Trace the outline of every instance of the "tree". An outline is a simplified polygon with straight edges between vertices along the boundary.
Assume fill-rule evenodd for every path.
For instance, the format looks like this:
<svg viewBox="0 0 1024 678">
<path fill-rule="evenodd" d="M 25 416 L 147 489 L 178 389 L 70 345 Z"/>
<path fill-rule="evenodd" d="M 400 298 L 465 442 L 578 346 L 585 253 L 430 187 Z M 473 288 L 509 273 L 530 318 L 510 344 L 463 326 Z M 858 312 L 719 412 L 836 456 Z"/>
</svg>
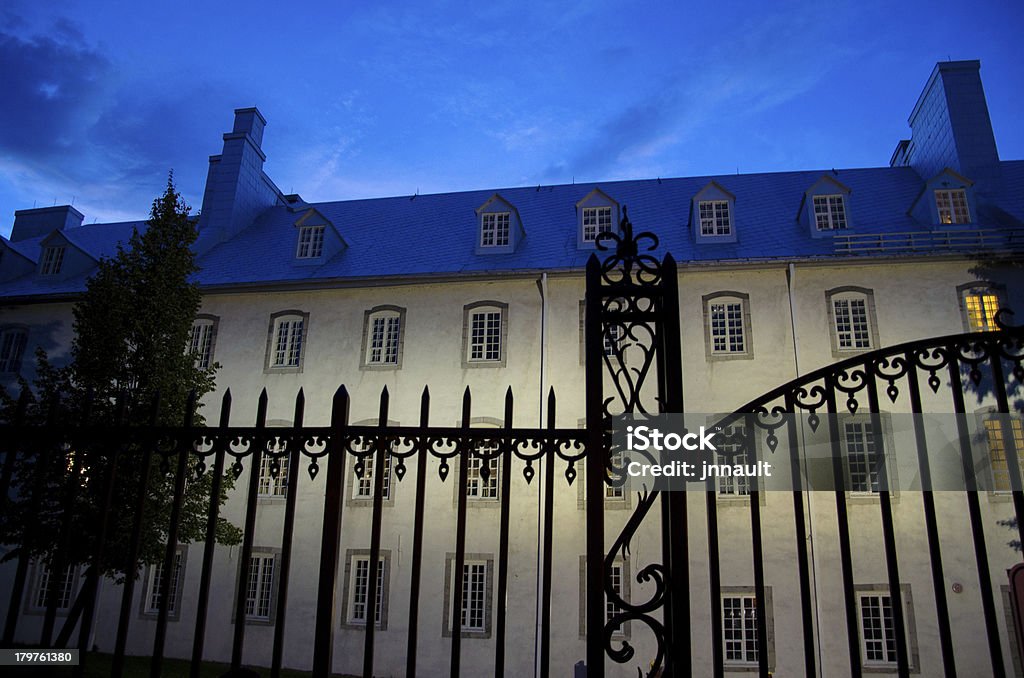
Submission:
<svg viewBox="0 0 1024 678">
<path fill-rule="evenodd" d="M 146 228 L 134 230 L 127 247 L 119 246 L 115 257 L 101 259 L 81 301 L 74 307 L 74 336 L 69 364 L 56 368 L 41 349 L 37 354 L 37 376 L 26 416 L 27 424 L 81 424 L 94 430 L 105 425 L 143 426 L 154 421 L 159 425 L 182 426 L 190 391 L 198 398 L 213 390 L 217 365 L 201 369 L 187 351 L 192 324 L 201 302 L 201 293 L 191 276 L 198 270 L 191 247 L 197 236 L 195 222 L 169 176 L 165 193 L 154 201 Z M 129 546 L 138 494 L 145 472 L 147 481 L 139 564 L 160 562 L 166 548 L 174 484 L 175 455 L 156 455 L 148 470 L 143 468 L 141 447 L 82 432 L 73 440 L 43 443 L 44 449 L 22 449 L 17 456 L 13 499 L 8 501 L 0 527 L 0 543 L 19 544 L 4 559 L 24 554 L 49 561 L 59 549 L 71 564 L 88 563 L 101 573 L 119 580 L 129 572 Z M 178 537 L 180 544 L 204 539 L 212 482 L 211 472 L 196 477 L 190 462 Z M 112 492 L 112 512 L 103 516 L 114 444 L 120 446 Z M 218 542 L 237 544 L 241 530 L 220 518 L 217 531 Z M 11 420 L 18 405 L 9 394 L 3 394 L 4 419 Z M 92 562 L 103 525 L 107 532 L 102 562 Z M 225 476 L 219 500 L 223 503 L 232 484 L 232 476 Z M 194 423 L 201 426 L 203 418 L 196 413 Z M 154 413 L 153 404 L 158 394 L 160 406 Z"/>
</svg>

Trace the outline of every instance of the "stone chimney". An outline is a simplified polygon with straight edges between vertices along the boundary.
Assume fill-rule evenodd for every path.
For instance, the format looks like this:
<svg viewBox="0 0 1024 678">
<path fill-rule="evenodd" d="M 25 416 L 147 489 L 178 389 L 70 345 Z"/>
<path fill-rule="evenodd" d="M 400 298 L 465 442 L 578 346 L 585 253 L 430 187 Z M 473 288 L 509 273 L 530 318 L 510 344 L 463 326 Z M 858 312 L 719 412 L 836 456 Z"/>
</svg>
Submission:
<svg viewBox="0 0 1024 678">
<path fill-rule="evenodd" d="M 15 219 L 10 238 L 14 242 L 44 236 L 55 230 L 64 230 L 79 226 L 85 216 L 72 206 L 68 205 L 21 210 L 15 211 Z"/>
</svg>

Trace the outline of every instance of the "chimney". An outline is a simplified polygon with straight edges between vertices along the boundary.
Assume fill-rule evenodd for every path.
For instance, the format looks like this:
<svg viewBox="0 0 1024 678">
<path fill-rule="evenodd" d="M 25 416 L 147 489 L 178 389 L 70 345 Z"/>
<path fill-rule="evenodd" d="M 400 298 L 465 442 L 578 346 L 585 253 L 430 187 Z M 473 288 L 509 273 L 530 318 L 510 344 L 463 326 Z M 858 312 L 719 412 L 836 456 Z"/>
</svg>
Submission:
<svg viewBox="0 0 1024 678">
<path fill-rule="evenodd" d="M 200 238 L 197 247 L 202 251 L 231 238 L 246 228 L 261 212 L 279 202 L 280 192 L 262 171 L 266 157 L 260 148 L 266 121 L 256 107 L 236 109 L 232 131 L 223 135 L 223 149 L 220 155 L 211 156 L 199 225 Z"/>
<path fill-rule="evenodd" d="M 940 62 L 936 65 L 908 120 L 913 134 L 908 143 L 902 141 L 893 157 L 891 164 L 912 166 L 926 181 L 948 167 L 979 183 L 993 178 L 998 171 L 999 158 L 980 76 L 980 62 L 976 60 Z"/>
<path fill-rule="evenodd" d="M 66 205 L 42 208 L 19 210 L 15 212 L 15 219 L 10 238 L 12 242 L 20 241 L 44 236 L 55 230 L 65 230 L 79 226 L 85 216 L 72 206 Z"/>
</svg>

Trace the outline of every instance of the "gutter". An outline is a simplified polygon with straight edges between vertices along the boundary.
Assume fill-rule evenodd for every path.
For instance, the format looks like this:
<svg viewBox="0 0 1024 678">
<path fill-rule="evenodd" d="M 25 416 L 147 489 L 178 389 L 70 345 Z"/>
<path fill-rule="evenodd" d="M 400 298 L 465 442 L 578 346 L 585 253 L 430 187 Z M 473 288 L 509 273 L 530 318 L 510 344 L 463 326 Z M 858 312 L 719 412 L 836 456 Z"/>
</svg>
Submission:
<svg viewBox="0 0 1024 678">
<path fill-rule="evenodd" d="M 548 272 L 542 272 L 536 283 L 541 297 L 540 314 L 539 389 L 538 428 L 544 428 L 546 424 L 547 410 L 546 387 L 548 383 L 547 367 L 548 317 L 549 306 L 548 297 Z M 541 592 L 543 588 L 543 540 L 545 491 L 543 481 L 538 485 L 537 538 L 537 558 L 536 563 L 537 581 L 535 605 L 534 664 L 536 677 L 543 675 L 540 664 L 539 643 L 542 631 L 541 618 Z M 555 459 L 542 459 L 539 464 L 540 478 L 546 471 L 544 463 L 553 463 Z"/>
</svg>

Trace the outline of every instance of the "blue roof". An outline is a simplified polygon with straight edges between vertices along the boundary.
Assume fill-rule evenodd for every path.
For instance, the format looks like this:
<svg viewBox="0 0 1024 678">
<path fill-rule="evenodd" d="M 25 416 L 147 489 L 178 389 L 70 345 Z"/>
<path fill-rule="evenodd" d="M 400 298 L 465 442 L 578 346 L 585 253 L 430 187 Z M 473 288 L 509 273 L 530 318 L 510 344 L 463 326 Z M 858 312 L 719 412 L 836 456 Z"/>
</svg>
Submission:
<svg viewBox="0 0 1024 678">
<path fill-rule="evenodd" d="M 627 210 L 636 231 L 653 231 L 660 237 L 659 256 L 669 251 L 680 263 L 839 257 L 830 237 L 814 238 L 798 217 L 805 192 L 826 174 L 850 189 L 848 212 L 851 229 L 841 234 L 932 233 L 935 225 L 918 223 L 908 212 L 926 184 L 911 167 L 878 168 L 729 175 L 530 187 L 303 204 L 294 209 L 281 205 L 267 209 L 248 228 L 199 256 L 197 279 L 203 287 L 367 278 L 498 273 L 547 269 L 581 269 L 593 250 L 578 248 L 576 203 L 598 187 Z M 1024 223 L 1024 161 L 1001 162 L 999 185 L 977 193 L 976 228 L 1020 228 Z M 736 196 L 732 221 L 738 237 L 735 243 L 696 243 L 690 219 L 692 198 L 712 180 Z M 479 221 L 475 211 L 497 192 L 518 210 L 526 234 L 513 253 L 478 254 Z M 296 233 L 294 223 L 311 207 L 332 222 L 349 246 L 325 262 L 313 265 L 295 259 Z M 143 222 L 84 225 L 65 231 L 69 240 L 96 258 L 114 255 L 117 243 L 126 243 L 133 227 L 145 227 Z M 49 282 L 40 276 L 31 275 L 0 285 L 0 298 L 83 290 L 85 278 Z M 14 243 L 21 250 L 38 246 L 38 240 Z"/>
</svg>

